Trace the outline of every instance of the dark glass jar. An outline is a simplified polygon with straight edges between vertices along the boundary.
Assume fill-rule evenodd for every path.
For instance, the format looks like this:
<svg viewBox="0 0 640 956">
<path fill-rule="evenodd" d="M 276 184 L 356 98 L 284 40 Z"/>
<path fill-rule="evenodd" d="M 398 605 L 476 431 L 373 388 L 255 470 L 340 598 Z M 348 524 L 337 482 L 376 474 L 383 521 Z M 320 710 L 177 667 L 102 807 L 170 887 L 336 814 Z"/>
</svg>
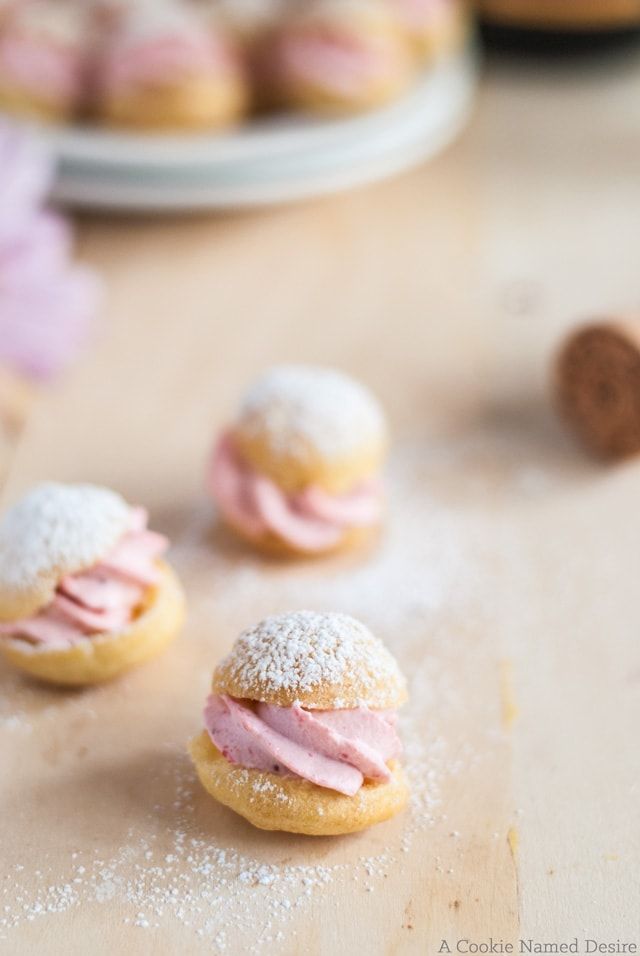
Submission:
<svg viewBox="0 0 640 956">
<path fill-rule="evenodd" d="M 592 48 L 620 42 L 640 36 L 640 0 L 475 0 L 485 35 L 489 41 L 503 45 L 514 45 L 553 50 Z"/>
</svg>

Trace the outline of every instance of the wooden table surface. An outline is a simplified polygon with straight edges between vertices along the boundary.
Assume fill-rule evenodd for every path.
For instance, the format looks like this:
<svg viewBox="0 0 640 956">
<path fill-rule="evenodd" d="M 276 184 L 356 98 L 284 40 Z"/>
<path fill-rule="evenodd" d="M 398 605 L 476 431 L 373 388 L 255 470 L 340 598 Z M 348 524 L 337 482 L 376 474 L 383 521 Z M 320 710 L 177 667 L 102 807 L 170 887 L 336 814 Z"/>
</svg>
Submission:
<svg viewBox="0 0 640 956">
<path fill-rule="evenodd" d="M 550 356 L 564 331 L 584 316 L 639 306 L 640 57 L 591 66 L 489 65 L 471 127 L 439 160 L 390 183 L 314 204 L 234 216 L 148 221 L 88 218 L 81 223 L 81 254 L 104 273 L 110 290 L 106 321 L 90 355 L 61 384 L 35 404 L 11 458 L 3 505 L 36 479 L 91 480 L 112 486 L 151 509 L 152 525 L 174 541 L 173 560 L 189 591 L 190 617 L 183 635 L 163 657 L 112 685 L 73 694 L 39 687 L 0 665 L 1 805 L 0 950 L 12 954 L 160 953 L 435 954 L 463 940 L 585 941 L 639 941 L 640 849 L 639 803 L 640 647 L 638 632 L 639 465 L 601 466 L 588 460 L 554 419 L 547 388 Z M 403 726 L 415 798 L 406 816 L 349 839 L 303 839 L 255 831 L 201 792 L 185 754 L 184 743 L 197 729 L 211 669 L 242 628 L 267 613 L 306 606 L 353 612 L 386 639 L 410 677 L 412 697 Z M 231 413 L 241 390 L 262 367 L 284 359 L 338 364 L 369 382 L 387 406 L 396 440 L 389 469 L 391 513 L 385 534 L 372 552 L 299 565 L 263 562 L 217 529 L 203 487 L 203 469 L 213 435 Z"/>
</svg>

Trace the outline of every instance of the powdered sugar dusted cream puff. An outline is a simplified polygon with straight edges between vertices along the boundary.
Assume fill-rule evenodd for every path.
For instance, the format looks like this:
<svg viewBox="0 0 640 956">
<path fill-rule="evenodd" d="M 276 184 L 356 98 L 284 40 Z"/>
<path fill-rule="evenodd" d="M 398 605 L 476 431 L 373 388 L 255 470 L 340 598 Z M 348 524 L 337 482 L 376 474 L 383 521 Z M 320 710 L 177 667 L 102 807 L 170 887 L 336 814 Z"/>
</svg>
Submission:
<svg viewBox="0 0 640 956">
<path fill-rule="evenodd" d="M 295 9 L 270 38 L 261 60 L 261 81 L 273 87 L 272 99 L 287 107 L 325 113 L 350 113 L 377 107 L 391 100 L 407 87 L 414 75 L 414 64 L 409 45 L 393 14 L 385 5 L 374 0 L 314 0 Z"/>
<path fill-rule="evenodd" d="M 224 519 L 237 532 L 261 549 L 286 555 L 322 554 L 359 542 L 379 526 L 383 510 L 383 491 L 380 472 L 387 445 L 386 423 L 378 402 L 366 388 L 338 370 L 314 366 L 292 365 L 271 368 L 249 391 L 234 422 L 224 431 L 215 448 L 209 472 L 209 487 Z"/>
<path fill-rule="evenodd" d="M 458 0 L 390 0 L 390 3 L 420 60 L 428 60 L 449 53 L 461 44 L 466 32 L 467 23 L 462 3 Z"/>
<path fill-rule="evenodd" d="M 260 828 L 315 835 L 330 835 L 354 832 L 390 818 L 404 808 L 409 792 L 399 760 L 402 748 L 397 729 L 397 708 L 407 699 L 405 681 L 391 653 L 363 624 L 344 614 L 303 611 L 268 618 L 241 634 L 230 653 L 214 671 L 212 693 L 204 707 L 204 731 L 191 742 L 190 749 L 200 780 L 210 794 Z"/>
<path fill-rule="evenodd" d="M 205 23 L 193 8 L 168 0 L 151 3 L 147 1 L 123 10 L 102 55 L 97 76 L 97 113 L 105 122 L 115 125 L 145 129 L 168 130 L 218 128 L 234 123 L 245 113 L 248 103 L 248 87 L 238 52 L 230 35 L 224 29 L 215 29 L 211 22 Z"/>
<path fill-rule="evenodd" d="M 131 508 L 117 493 L 93 485 L 39 484 L 7 512 L 0 527 L 0 651 L 18 667 L 43 680 L 78 686 L 107 680 L 156 655 L 177 633 L 184 618 L 184 599 L 180 585 L 172 569 L 161 559 L 169 543 L 163 536 L 146 529 L 147 515 L 143 508 Z"/>
<path fill-rule="evenodd" d="M 88 8 L 62 0 L 24 0 L 8 5 L 4 13 L 0 38 L 0 108 L 49 120 L 62 121 L 74 117 L 82 107 L 87 85 L 91 39 L 91 22 Z"/>
</svg>

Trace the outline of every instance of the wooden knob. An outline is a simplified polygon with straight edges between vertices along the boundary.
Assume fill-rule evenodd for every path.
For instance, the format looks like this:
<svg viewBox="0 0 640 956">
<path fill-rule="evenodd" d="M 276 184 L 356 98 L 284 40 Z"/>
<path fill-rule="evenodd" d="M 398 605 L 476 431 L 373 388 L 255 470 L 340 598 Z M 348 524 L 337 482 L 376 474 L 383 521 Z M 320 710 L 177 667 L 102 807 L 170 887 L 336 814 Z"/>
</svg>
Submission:
<svg viewBox="0 0 640 956">
<path fill-rule="evenodd" d="M 555 389 L 557 402 L 560 412 L 576 432 L 584 445 L 597 455 L 611 459 L 621 458 L 640 452 L 640 316 L 634 318 L 599 322 L 580 328 L 567 339 L 558 356 L 555 373 Z"/>
</svg>

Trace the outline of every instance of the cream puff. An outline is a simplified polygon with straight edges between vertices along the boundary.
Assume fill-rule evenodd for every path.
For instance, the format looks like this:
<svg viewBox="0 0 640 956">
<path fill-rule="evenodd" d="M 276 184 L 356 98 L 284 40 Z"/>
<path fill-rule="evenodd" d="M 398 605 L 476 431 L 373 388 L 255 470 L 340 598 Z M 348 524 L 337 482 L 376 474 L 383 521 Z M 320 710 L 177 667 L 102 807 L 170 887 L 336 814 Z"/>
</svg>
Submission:
<svg viewBox="0 0 640 956">
<path fill-rule="evenodd" d="M 24 2 L 10 4 L 4 12 L 0 41 L 0 109 L 51 121 L 67 121 L 75 117 L 84 106 L 89 74 L 92 32 L 90 12 L 86 7 L 63 0 L 24 0 Z"/>
<path fill-rule="evenodd" d="M 383 512 L 384 494 L 380 473 L 387 446 L 387 432 L 384 415 L 378 402 L 366 388 L 342 372 L 329 368 L 299 365 L 273 367 L 257 381 L 245 397 L 235 421 L 223 431 L 215 447 L 208 474 L 209 487 L 223 519 L 244 538 L 262 550 L 287 556 L 317 555 L 338 550 L 368 539 L 379 526 Z"/>
<path fill-rule="evenodd" d="M 110 36 L 105 44 L 98 66 L 96 84 L 96 111 L 98 118 L 108 124 L 144 130 L 184 130 L 221 128 L 236 122 L 244 115 L 248 106 L 248 85 L 241 59 L 233 39 L 222 27 L 215 30 L 211 22 L 205 23 L 194 8 L 165 0 L 156 3 L 143 0 L 139 4 L 123 9 Z"/>
<path fill-rule="evenodd" d="M 184 619 L 184 596 L 176 575 L 163 559 L 168 539 L 148 529 L 145 509 L 130 506 L 117 493 L 97 486 L 44 483 L 36 486 L 7 512 L 0 526 L 0 650 L 13 665 L 43 680 L 65 685 L 82 685 L 103 682 L 158 654 L 176 635 Z"/>
<path fill-rule="evenodd" d="M 308 4 L 297 7 L 268 38 L 261 58 L 260 83 L 271 87 L 270 99 L 284 107 L 327 114 L 347 114 L 377 107 L 387 103 L 407 88 L 415 74 L 415 66 L 409 45 L 392 12 L 384 5 L 374 0 L 315 0 Z"/>
<path fill-rule="evenodd" d="M 363 624 L 345 614 L 302 611 L 268 618 L 242 634 L 214 672 L 212 691 L 204 710 L 204 731 L 190 743 L 190 752 L 202 785 L 211 795 L 259 828 L 313 835 L 333 835 L 355 832 L 392 817 L 407 805 L 408 787 L 399 759 L 402 747 L 397 728 L 397 709 L 407 698 L 406 684 L 395 660 L 382 643 Z"/>
</svg>

